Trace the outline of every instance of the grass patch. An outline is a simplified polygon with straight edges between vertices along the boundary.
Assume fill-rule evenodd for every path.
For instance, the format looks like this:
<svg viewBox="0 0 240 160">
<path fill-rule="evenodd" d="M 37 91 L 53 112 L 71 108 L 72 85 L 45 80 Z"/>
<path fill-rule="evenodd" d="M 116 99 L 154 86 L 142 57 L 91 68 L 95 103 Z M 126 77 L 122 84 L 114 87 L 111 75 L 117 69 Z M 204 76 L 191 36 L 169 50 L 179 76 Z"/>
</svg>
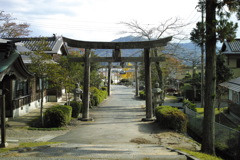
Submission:
<svg viewBox="0 0 240 160">
<path fill-rule="evenodd" d="M 177 149 L 179 150 L 189 154 L 193 156 L 202 160 L 223 160 L 221 158 L 214 156 L 203 153 L 196 151 L 192 151 L 184 149 Z"/>
<path fill-rule="evenodd" d="M 204 113 L 204 108 L 196 108 L 197 112 L 197 113 L 202 114 Z"/>
<path fill-rule="evenodd" d="M 225 109 L 226 111 L 227 107 L 223 107 L 225 108 L 220 108 L 220 110 L 217 108 L 215 108 L 215 114 L 218 114 L 224 112 Z M 202 114 L 204 113 L 204 108 L 196 108 L 197 112 L 197 113 Z"/>
<path fill-rule="evenodd" d="M 0 148 L 0 153 L 3 153 L 8 152 L 14 149 L 12 148 Z"/>
<path fill-rule="evenodd" d="M 226 112 L 227 109 L 228 111 L 228 107 L 224 107 L 219 109 L 217 108 L 215 108 L 215 113 L 218 114 L 223 113 L 221 112 Z"/>
<path fill-rule="evenodd" d="M 25 143 L 20 143 L 18 148 L 31 147 L 46 146 L 44 145 L 58 144 L 62 142 L 27 142 Z"/>
<path fill-rule="evenodd" d="M 166 95 L 165 97 L 170 99 L 177 100 L 177 97 L 175 96 Z"/>
<path fill-rule="evenodd" d="M 166 99 L 164 100 L 166 100 L 173 103 L 177 103 L 179 101 L 177 97 L 175 96 L 166 95 L 165 97 Z"/>
</svg>

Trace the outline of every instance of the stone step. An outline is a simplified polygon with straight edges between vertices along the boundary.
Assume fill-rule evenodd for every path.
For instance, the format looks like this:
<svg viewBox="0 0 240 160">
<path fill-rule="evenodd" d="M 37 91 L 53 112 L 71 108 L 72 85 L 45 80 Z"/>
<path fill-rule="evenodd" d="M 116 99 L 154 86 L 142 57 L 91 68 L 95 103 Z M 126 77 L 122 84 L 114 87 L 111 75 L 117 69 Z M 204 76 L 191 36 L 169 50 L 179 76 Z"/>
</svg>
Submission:
<svg viewBox="0 0 240 160">
<path fill-rule="evenodd" d="M 160 159 L 169 160 L 187 160 L 187 156 L 178 154 L 178 152 L 174 152 L 162 146 L 155 144 L 69 144 L 65 143 L 56 145 L 46 148 L 37 148 L 32 151 L 37 153 L 37 157 L 42 157 L 46 158 L 51 157 L 51 159 L 84 159 L 84 160 L 88 159 L 95 160 L 93 159 L 104 160 L 102 159 L 111 160 L 162 160 Z"/>
</svg>

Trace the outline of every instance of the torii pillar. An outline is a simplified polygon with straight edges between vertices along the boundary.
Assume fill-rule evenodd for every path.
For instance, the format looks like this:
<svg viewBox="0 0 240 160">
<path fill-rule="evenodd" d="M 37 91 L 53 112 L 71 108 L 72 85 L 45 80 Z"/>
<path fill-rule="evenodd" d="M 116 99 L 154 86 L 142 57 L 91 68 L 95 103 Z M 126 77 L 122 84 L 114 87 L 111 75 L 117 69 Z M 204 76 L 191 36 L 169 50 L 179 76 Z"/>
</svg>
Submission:
<svg viewBox="0 0 240 160">
<path fill-rule="evenodd" d="M 143 118 L 142 121 L 152 121 L 154 120 L 153 117 L 152 99 L 152 93 L 151 76 L 151 70 L 150 53 L 150 48 L 144 48 L 144 57 L 145 73 L 145 85 L 146 101 L 146 118 Z"/>
<path fill-rule="evenodd" d="M 138 64 L 136 61 L 135 66 L 135 83 L 136 81 L 135 88 L 135 96 L 138 97 L 139 95 L 139 86 L 138 73 Z"/>
<path fill-rule="evenodd" d="M 84 56 L 85 60 L 84 73 L 84 79 L 83 96 L 83 109 L 82 118 L 80 118 L 80 120 L 85 121 L 92 121 L 93 119 L 89 117 L 89 111 L 90 97 L 90 93 L 91 95 L 90 90 L 90 63 L 91 49 L 85 49 L 85 58 Z"/>
<path fill-rule="evenodd" d="M 108 67 L 108 87 L 107 85 L 108 96 L 112 95 L 111 94 L 111 79 L 112 81 L 111 76 L 111 69 L 112 65 L 111 67 L 111 62 L 109 62 Z"/>
</svg>

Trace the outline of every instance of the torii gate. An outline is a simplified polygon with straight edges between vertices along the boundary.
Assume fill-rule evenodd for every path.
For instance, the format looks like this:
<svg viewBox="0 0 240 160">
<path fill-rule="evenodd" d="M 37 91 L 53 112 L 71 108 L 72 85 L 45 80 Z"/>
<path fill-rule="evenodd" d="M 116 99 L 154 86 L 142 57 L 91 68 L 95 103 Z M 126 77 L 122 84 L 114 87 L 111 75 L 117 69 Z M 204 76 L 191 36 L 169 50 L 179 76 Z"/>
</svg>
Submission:
<svg viewBox="0 0 240 160">
<path fill-rule="evenodd" d="M 90 62 L 139 62 L 143 61 L 145 66 L 145 81 L 146 103 L 146 118 L 141 119 L 144 121 L 152 121 L 153 119 L 152 97 L 151 74 L 151 62 L 161 61 L 162 57 L 150 57 L 150 48 L 161 47 L 166 46 L 169 41 L 171 41 L 172 37 L 169 37 L 161 39 L 148 41 L 121 42 L 101 42 L 83 41 L 75 40 L 63 37 L 63 41 L 67 43 L 71 47 L 81 48 L 85 48 L 85 57 L 79 58 L 72 58 L 72 62 L 85 62 L 84 73 L 84 77 L 83 100 L 83 112 L 81 120 L 84 121 L 90 121 L 93 119 L 89 117 L 89 104 L 90 96 L 89 92 L 90 84 Z M 90 58 L 90 49 L 114 49 L 114 57 L 94 57 Z M 119 53 L 121 49 L 144 49 L 144 57 L 122 57 Z M 110 94 L 110 84 L 108 87 L 108 91 Z M 110 83 L 110 81 L 107 82 Z"/>
</svg>

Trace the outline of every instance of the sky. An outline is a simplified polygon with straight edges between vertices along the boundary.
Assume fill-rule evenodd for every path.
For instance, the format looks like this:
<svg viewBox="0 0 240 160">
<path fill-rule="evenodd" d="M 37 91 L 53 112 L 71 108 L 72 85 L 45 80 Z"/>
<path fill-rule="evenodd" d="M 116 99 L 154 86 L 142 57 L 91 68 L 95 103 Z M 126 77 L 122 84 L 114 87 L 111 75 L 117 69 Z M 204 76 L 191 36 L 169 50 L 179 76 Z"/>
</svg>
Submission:
<svg viewBox="0 0 240 160">
<path fill-rule="evenodd" d="M 142 27 L 155 27 L 169 19 L 179 18 L 182 24 L 190 24 L 181 30 L 187 35 L 191 32 L 196 23 L 201 20 L 201 14 L 196 10 L 196 6 L 199 0 L 182 0 L 184 1 L 176 0 L 0 0 L 0 10 L 10 14 L 20 23 L 26 23 L 30 24 L 31 36 L 52 36 L 53 34 L 79 40 L 92 41 L 111 41 L 120 37 L 126 36 L 126 34 L 121 34 L 122 31 L 129 31 L 127 26 L 122 24 L 121 22 L 126 22 L 137 21 Z"/>
</svg>

